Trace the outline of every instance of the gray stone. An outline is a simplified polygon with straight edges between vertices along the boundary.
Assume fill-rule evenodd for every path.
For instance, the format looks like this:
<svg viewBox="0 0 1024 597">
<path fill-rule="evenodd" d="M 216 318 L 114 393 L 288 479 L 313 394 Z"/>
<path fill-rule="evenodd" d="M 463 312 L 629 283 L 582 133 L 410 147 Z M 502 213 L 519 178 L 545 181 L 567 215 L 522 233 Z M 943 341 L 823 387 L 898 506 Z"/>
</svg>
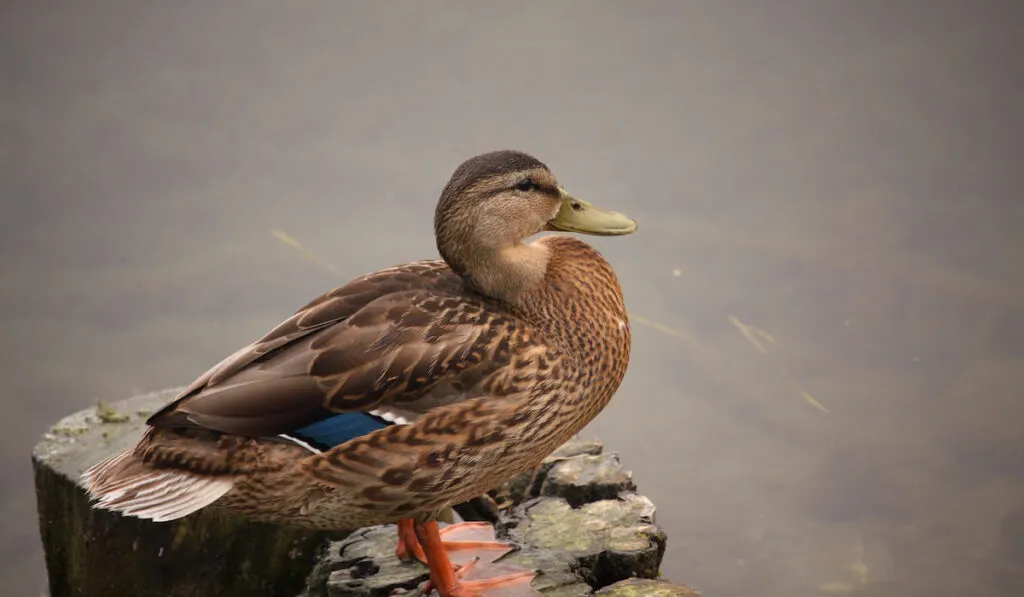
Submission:
<svg viewBox="0 0 1024 597">
<path fill-rule="evenodd" d="M 616 454 L 603 454 L 595 455 L 585 454 L 555 462 L 543 479 L 539 493 L 543 496 L 561 497 L 574 507 L 598 501 L 616 498 L 620 493 L 636 489 L 631 472 L 625 469 Z"/>
<path fill-rule="evenodd" d="M 311 577 L 306 597 L 384 597 L 416 591 L 429 577 L 427 567 L 417 562 L 403 563 L 394 555 L 397 537 L 395 525 L 383 525 L 360 530 L 342 541 L 332 544 L 326 556 Z M 545 595 L 553 597 L 573 597 L 590 595 L 591 589 L 571 569 L 574 559 L 550 551 L 526 548 L 512 553 L 501 559 L 498 565 L 512 565 L 538 571 L 538 576 L 533 582 L 533 587 Z"/>
<path fill-rule="evenodd" d="M 502 492 L 510 505 L 516 505 L 531 498 L 540 496 L 542 486 L 548 474 L 555 465 L 563 461 L 585 455 L 596 456 L 603 452 L 603 446 L 600 441 L 595 439 L 585 440 L 573 438 L 542 461 L 541 465 L 534 470 L 518 475 L 505 484 Z"/>
<path fill-rule="evenodd" d="M 426 567 L 418 562 L 403 563 L 394 555 L 397 541 L 396 525 L 383 525 L 360 530 L 341 542 L 331 546 L 329 558 L 334 562 L 332 573 L 328 576 L 326 585 L 328 597 L 374 597 L 390 595 L 397 591 L 406 591 L 414 589 L 427 580 L 429 575 Z"/>
<path fill-rule="evenodd" d="M 138 441 L 147 415 L 176 396 L 177 390 L 167 390 L 89 409 L 62 419 L 45 434 L 32 453 L 40 526 L 49 577 L 51 597 L 130 595 L 134 597 L 168 597 L 208 595 L 247 597 L 293 595 L 300 591 L 327 538 L 325 534 L 261 524 L 205 510 L 175 522 L 158 524 L 91 508 L 78 478 L 85 469 L 109 455 Z"/>
<path fill-rule="evenodd" d="M 701 593 L 685 585 L 674 584 L 663 580 L 641 579 L 629 579 L 611 585 L 596 592 L 594 597 L 700 597 Z"/>
<path fill-rule="evenodd" d="M 654 524 L 654 506 L 647 498 L 633 493 L 623 493 L 617 499 L 596 501 L 574 509 L 564 498 L 541 497 L 530 501 L 503 516 L 498 525 L 499 535 L 508 537 L 517 544 L 528 546 L 521 553 L 529 554 L 532 549 L 546 550 L 572 560 L 570 567 L 595 589 L 632 577 L 655 578 L 664 554 L 666 539 L 664 532 Z M 515 557 L 509 557 L 510 564 L 515 562 Z"/>
<path fill-rule="evenodd" d="M 622 467 L 616 454 L 604 454 L 600 441 L 573 439 L 547 458 L 536 470 L 519 475 L 491 494 L 455 508 L 465 519 L 495 521 L 498 537 L 518 547 L 497 563 L 538 571 L 532 585 L 544 595 L 570 597 L 591 595 L 593 590 L 630 577 L 656 578 L 665 547 L 665 535 L 654 523 L 654 505 L 645 497 L 635 494 L 630 472 Z M 394 555 L 396 530 L 393 525 L 365 530 L 330 548 L 330 554 L 318 578 L 311 577 L 308 597 L 384 596 L 403 593 L 427 579 L 427 569 L 418 563 L 402 564 Z"/>
<path fill-rule="evenodd" d="M 532 586 L 546 596 L 567 597 L 590 595 L 594 589 L 633 577 L 656 578 L 665 547 L 665 534 L 653 523 L 654 507 L 646 497 L 627 492 L 612 500 L 601 500 L 573 509 L 565 499 L 550 497 L 536 498 L 502 515 L 496 530 L 499 539 L 513 544 L 517 548 L 496 563 L 536 571 Z M 330 547 L 329 554 L 310 582 L 307 597 L 381 597 L 400 594 L 420 585 L 428 576 L 426 567 L 418 563 L 402 563 L 395 557 L 396 533 L 393 524 L 363 530 Z"/>
</svg>

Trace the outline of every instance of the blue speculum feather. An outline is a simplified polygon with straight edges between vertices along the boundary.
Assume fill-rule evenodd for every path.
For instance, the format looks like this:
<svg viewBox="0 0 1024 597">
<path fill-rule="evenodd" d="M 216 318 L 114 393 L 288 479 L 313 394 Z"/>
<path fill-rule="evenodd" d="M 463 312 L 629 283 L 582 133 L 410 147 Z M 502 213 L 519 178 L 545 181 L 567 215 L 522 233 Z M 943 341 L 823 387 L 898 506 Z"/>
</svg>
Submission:
<svg viewBox="0 0 1024 597">
<path fill-rule="evenodd" d="M 391 424 L 381 418 L 365 413 L 343 413 L 316 422 L 287 434 L 308 443 L 321 450 L 329 449 L 355 438 L 385 427 Z"/>
</svg>

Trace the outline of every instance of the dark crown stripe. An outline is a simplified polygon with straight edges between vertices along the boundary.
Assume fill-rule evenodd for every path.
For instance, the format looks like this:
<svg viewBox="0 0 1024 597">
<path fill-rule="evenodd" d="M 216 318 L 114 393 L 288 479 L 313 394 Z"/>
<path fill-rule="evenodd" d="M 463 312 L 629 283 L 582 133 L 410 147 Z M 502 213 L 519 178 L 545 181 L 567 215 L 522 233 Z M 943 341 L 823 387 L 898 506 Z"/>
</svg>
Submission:
<svg viewBox="0 0 1024 597">
<path fill-rule="evenodd" d="M 517 151 L 507 150 L 484 153 L 462 163 L 453 174 L 445 190 L 444 195 L 451 196 L 456 196 L 462 193 L 475 184 L 483 180 L 512 173 L 537 169 L 548 170 L 547 166 L 539 160 L 527 154 Z"/>
</svg>

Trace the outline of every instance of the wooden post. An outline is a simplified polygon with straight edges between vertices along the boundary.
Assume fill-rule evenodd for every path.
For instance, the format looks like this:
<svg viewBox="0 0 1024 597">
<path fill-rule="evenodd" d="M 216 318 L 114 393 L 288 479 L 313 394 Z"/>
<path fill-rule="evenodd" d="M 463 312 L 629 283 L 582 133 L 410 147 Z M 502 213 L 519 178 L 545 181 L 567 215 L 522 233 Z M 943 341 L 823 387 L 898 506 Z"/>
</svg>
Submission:
<svg viewBox="0 0 1024 597">
<path fill-rule="evenodd" d="M 308 575 L 327 540 L 326 534 L 262 524 L 206 510 L 174 522 L 158 524 L 91 508 L 78 478 L 85 469 L 115 451 L 132 445 L 140 437 L 146 416 L 176 396 L 177 390 L 167 390 L 81 411 L 56 423 L 34 449 L 33 459 L 40 526 L 49 577 L 50 597 L 171 597 L 214 596 L 227 597 L 292 596 L 302 592 Z"/>
</svg>

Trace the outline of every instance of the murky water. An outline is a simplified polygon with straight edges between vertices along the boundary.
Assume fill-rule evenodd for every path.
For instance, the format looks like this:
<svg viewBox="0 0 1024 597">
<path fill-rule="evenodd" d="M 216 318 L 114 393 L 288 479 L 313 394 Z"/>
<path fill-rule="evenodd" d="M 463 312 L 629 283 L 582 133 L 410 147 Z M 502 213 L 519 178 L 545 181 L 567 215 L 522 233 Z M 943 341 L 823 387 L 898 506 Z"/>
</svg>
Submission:
<svg viewBox="0 0 1024 597">
<path fill-rule="evenodd" d="M 430 225 L 434 200 L 454 165 L 474 153 L 500 147 L 524 148 L 550 164 L 568 188 L 590 201 L 629 213 L 641 224 L 637 236 L 595 241 L 619 271 L 635 321 L 634 361 L 620 395 L 589 430 L 622 453 L 671 537 L 663 573 L 719 596 L 1018 594 L 1024 591 L 1024 205 L 1023 10 L 1017 2 L 571 2 L 483 7 L 445 3 L 260 3 L 6 2 L 0 9 L 0 266 L 4 434 L 0 435 L 0 571 L 9 594 L 36 595 L 45 587 L 27 455 L 36 438 L 55 418 L 101 399 L 182 384 L 319 293 L 367 270 L 435 255 Z"/>
</svg>

